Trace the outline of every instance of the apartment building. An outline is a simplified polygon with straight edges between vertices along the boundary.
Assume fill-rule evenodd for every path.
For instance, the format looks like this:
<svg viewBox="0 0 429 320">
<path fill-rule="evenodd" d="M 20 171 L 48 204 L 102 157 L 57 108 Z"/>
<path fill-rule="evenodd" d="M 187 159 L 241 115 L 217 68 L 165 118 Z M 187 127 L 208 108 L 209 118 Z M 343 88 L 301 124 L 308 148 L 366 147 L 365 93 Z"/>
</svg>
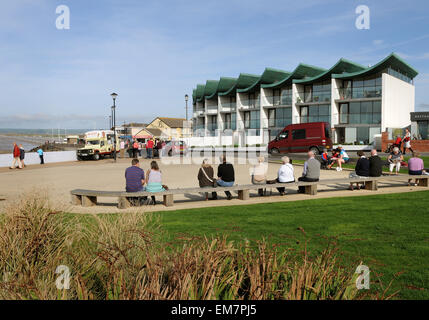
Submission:
<svg viewBox="0 0 429 320">
<path fill-rule="evenodd" d="M 323 121 L 330 123 L 333 138 L 336 143 L 355 144 L 370 144 L 374 139 L 374 135 L 395 128 L 404 128 L 410 126 L 410 113 L 414 111 L 414 103 L 415 90 L 413 80 L 419 73 L 396 54 L 392 53 L 383 60 L 372 66 L 366 66 L 341 58 L 330 70 L 301 63 L 292 72 L 267 67 L 261 76 L 243 73 L 237 78 L 222 77 L 218 80 L 207 80 L 205 84 L 198 84 L 193 91 L 193 135 L 213 137 L 227 134 L 235 136 L 233 140 L 242 145 L 250 141 L 263 144 L 276 137 L 280 130 L 289 124 Z"/>
</svg>

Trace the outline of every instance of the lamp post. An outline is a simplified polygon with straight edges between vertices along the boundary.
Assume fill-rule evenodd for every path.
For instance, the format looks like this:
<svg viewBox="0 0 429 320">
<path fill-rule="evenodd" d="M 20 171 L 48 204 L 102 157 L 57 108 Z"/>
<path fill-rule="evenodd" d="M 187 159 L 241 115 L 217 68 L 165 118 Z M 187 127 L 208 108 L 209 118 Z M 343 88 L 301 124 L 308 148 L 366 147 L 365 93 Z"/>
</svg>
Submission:
<svg viewBox="0 0 429 320">
<path fill-rule="evenodd" d="M 112 127 L 112 117 L 113 116 L 109 115 L 109 127 L 107 127 L 111 129 Z"/>
<path fill-rule="evenodd" d="M 186 120 L 188 120 L 188 99 L 189 97 L 186 93 L 185 95 L 185 100 L 186 108 L 185 106 L 186 112 Z"/>
<path fill-rule="evenodd" d="M 117 159 L 116 152 L 116 110 L 115 112 L 116 106 L 116 99 L 118 95 L 116 93 L 112 93 L 111 96 L 113 100 L 112 113 L 112 120 L 114 135 L 114 157 L 115 163 Z"/>
</svg>

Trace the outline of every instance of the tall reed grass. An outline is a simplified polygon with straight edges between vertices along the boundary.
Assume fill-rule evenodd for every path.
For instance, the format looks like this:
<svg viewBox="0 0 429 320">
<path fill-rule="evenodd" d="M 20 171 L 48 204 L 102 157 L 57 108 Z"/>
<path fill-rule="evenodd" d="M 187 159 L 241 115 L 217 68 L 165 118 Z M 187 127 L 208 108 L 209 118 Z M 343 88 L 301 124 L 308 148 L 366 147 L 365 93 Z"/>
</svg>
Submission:
<svg viewBox="0 0 429 320">
<path fill-rule="evenodd" d="M 262 240 L 251 246 L 245 242 L 236 244 L 223 237 L 185 240 L 180 246 L 172 246 L 162 240 L 160 224 L 148 215 L 139 213 L 126 213 L 113 217 L 107 215 L 90 217 L 85 224 L 82 219 L 70 218 L 53 208 L 44 195 L 32 194 L 20 202 L 10 206 L 0 220 L 0 299 L 208 299 L 299 299 L 357 299 L 363 297 L 356 288 L 354 270 L 356 266 L 342 267 L 338 261 L 338 251 L 329 245 L 322 253 L 312 256 L 305 251 L 301 256 Z M 59 264 L 69 267 L 71 274 L 69 289 L 57 289 L 56 282 L 58 275 L 54 272 Z M 377 293 L 368 298 L 389 298 L 392 296 Z"/>
</svg>

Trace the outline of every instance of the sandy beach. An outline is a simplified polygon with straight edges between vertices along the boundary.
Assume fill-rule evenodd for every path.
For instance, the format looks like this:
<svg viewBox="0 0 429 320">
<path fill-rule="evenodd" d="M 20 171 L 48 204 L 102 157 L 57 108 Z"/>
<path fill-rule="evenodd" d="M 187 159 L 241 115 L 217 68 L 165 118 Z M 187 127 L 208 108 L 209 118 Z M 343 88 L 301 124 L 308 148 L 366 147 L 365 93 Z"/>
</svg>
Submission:
<svg viewBox="0 0 429 320">
<path fill-rule="evenodd" d="M 272 196 L 258 197 L 256 190 L 251 192 L 251 199 L 247 201 L 242 201 L 235 198 L 231 201 L 227 201 L 223 193 L 219 193 L 219 201 L 194 201 L 203 198 L 197 194 L 179 195 L 175 196 L 175 206 L 166 208 L 160 202 L 161 198 L 157 199 L 160 203 L 154 206 L 148 206 L 123 210 L 117 209 L 117 198 L 100 198 L 98 207 L 89 207 L 71 206 L 70 201 L 70 190 L 75 189 L 124 190 L 125 186 L 124 171 L 130 164 L 130 159 L 119 159 L 116 164 L 110 159 L 100 161 L 75 162 L 48 164 L 44 166 L 36 165 L 29 166 L 21 170 L 4 168 L 0 168 L 0 210 L 27 192 L 41 191 L 47 193 L 52 200 L 68 212 L 81 213 L 103 213 L 124 212 L 128 210 L 155 211 L 195 208 L 211 206 L 225 206 L 282 201 L 289 201 L 331 197 L 351 196 L 424 190 L 423 188 L 404 186 L 404 182 L 398 182 L 387 186 L 381 182 L 379 186 L 379 190 L 375 192 L 364 190 L 346 191 L 347 185 L 320 186 L 318 196 L 298 195 L 294 189 L 287 190 L 287 196 L 280 197 L 277 190 L 273 190 Z M 195 164 L 167 165 L 160 164 L 163 175 L 163 183 L 171 188 L 198 187 L 197 176 L 199 165 Z M 252 166 L 248 164 L 235 164 L 236 184 L 248 184 L 250 180 L 249 170 Z M 321 171 L 321 179 L 344 178 L 348 176 L 349 171 L 332 171 Z M 268 179 L 274 179 L 280 164 L 270 163 L 268 167 Z M 295 178 L 299 177 L 302 172 L 302 165 L 295 165 Z M 146 170 L 149 166 L 149 160 L 141 159 L 141 167 Z M 336 188 L 336 192 L 327 192 Z"/>
</svg>

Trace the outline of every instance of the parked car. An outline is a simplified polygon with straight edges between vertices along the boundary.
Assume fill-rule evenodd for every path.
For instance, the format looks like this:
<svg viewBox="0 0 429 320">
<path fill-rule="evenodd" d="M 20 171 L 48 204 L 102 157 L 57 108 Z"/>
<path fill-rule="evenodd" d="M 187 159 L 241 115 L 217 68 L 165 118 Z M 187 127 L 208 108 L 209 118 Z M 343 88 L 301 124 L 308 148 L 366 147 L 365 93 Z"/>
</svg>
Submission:
<svg viewBox="0 0 429 320">
<path fill-rule="evenodd" d="M 179 140 L 177 141 L 167 141 L 165 146 L 163 149 L 163 155 L 166 155 L 171 156 L 179 154 L 182 155 L 186 155 L 188 151 L 188 147 L 185 142 L 186 141 Z"/>
<path fill-rule="evenodd" d="M 316 155 L 321 153 L 324 148 L 331 149 L 333 144 L 332 143 L 330 132 L 330 125 L 326 122 L 316 122 L 312 123 L 292 124 L 285 127 L 277 136 L 277 137 L 268 144 L 268 151 L 270 154 L 306 152 L 310 150 L 314 151 Z"/>
</svg>

